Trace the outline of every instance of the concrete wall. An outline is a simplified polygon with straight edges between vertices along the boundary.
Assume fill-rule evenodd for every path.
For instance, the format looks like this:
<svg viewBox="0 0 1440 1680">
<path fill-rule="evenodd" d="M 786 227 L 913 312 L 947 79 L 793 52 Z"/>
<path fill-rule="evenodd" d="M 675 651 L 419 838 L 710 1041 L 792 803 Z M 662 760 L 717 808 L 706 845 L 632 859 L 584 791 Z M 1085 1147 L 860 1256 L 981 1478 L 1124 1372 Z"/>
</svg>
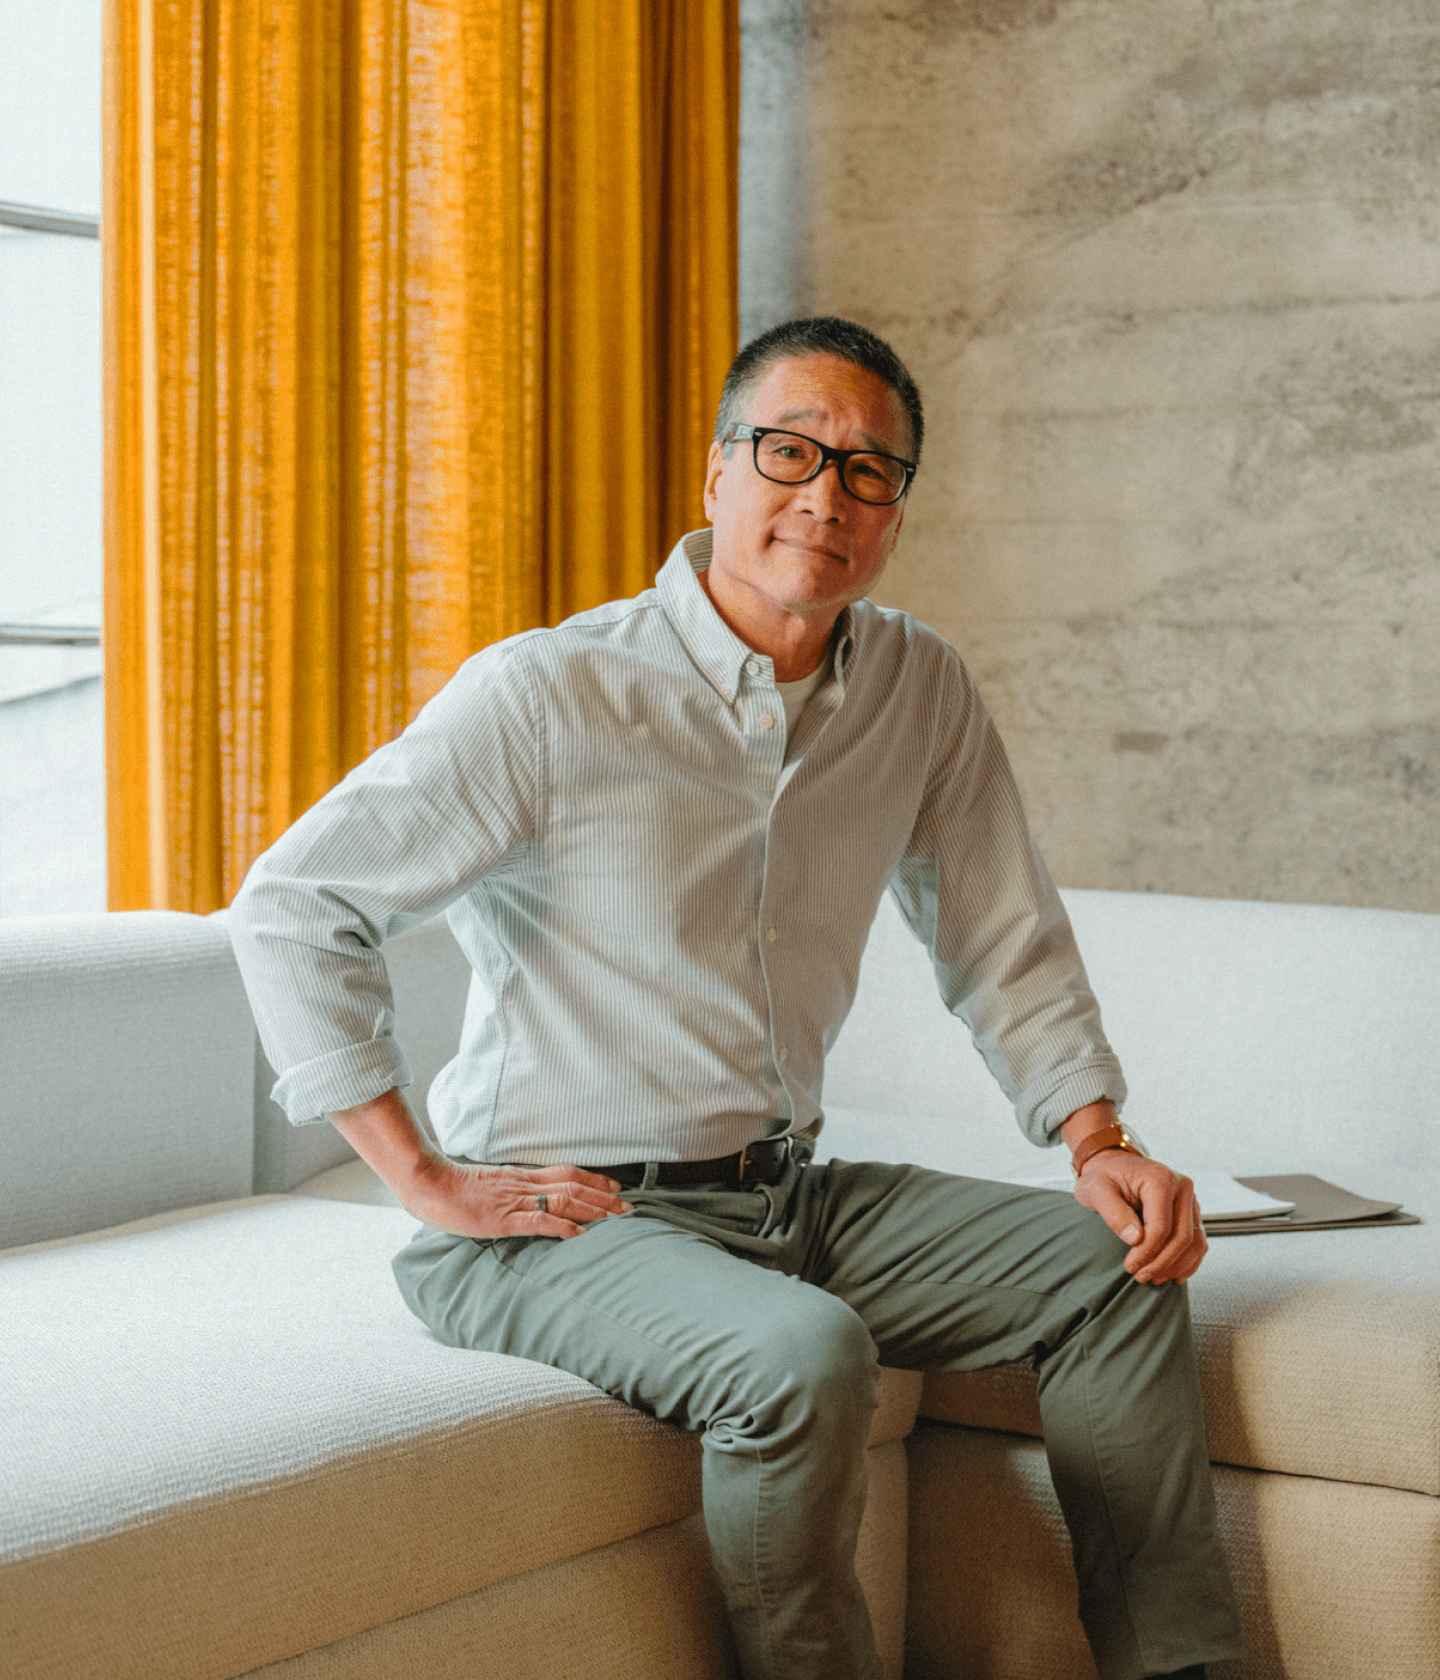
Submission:
<svg viewBox="0 0 1440 1680">
<path fill-rule="evenodd" d="M 900 547 L 876 597 L 924 616 L 962 649 L 1003 728 L 1041 844 L 1065 884 L 1440 910 L 1440 572 L 1434 535 L 1440 474 L 1440 8 L 1431 0 L 743 0 L 742 307 L 747 332 L 794 312 L 849 313 L 892 339 L 921 382 L 932 430 Z"/>
</svg>

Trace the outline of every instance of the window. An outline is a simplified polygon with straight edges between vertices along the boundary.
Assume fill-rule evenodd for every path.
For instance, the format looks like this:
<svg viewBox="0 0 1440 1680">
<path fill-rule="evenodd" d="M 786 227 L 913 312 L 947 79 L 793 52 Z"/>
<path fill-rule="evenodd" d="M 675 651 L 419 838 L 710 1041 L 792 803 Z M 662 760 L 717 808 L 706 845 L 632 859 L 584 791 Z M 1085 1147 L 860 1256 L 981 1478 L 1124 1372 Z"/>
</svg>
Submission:
<svg viewBox="0 0 1440 1680">
<path fill-rule="evenodd" d="M 0 11 L 0 916 L 103 908 L 105 903 L 101 625 L 101 539 L 100 0 L 6 0 Z"/>
</svg>

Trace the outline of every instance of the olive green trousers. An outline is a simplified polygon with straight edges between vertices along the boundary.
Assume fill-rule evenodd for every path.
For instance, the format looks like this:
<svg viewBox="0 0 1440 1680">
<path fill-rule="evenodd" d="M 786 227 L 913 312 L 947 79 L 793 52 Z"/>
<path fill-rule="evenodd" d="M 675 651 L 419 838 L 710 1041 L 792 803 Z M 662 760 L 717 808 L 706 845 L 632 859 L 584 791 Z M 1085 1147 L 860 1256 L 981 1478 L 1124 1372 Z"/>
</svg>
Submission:
<svg viewBox="0 0 1440 1680">
<path fill-rule="evenodd" d="M 1082 1618 L 1102 1680 L 1129 1680 L 1241 1654 L 1235 1600 L 1217 1534 L 1185 1286 L 1137 1284 L 1122 1268 L 1127 1249 L 1098 1218 L 1062 1194 L 878 1163 L 807 1163 L 797 1156 L 776 1185 L 627 1190 L 636 1211 L 593 1224 L 578 1237 L 472 1240 L 424 1228 L 393 1264 L 409 1307 L 445 1343 L 534 1359 L 578 1374 L 621 1400 L 702 1435 L 704 1518 L 746 1680 L 878 1680 L 881 1672 L 853 1559 L 865 1497 L 864 1459 L 878 1366 L 956 1371 L 1021 1359 L 1036 1363 L 1048 1461 L 1075 1550 Z M 957 1508 L 956 1525 L 986 1518 Z"/>
</svg>

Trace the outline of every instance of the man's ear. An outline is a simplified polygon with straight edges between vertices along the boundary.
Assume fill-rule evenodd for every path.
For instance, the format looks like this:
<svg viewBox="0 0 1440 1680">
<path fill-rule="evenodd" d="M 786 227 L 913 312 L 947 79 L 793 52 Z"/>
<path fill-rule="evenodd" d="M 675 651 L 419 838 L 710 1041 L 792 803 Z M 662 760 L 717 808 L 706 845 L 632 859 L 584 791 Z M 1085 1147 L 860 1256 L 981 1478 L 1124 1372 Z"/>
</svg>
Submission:
<svg viewBox="0 0 1440 1680">
<path fill-rule="evenodd" d="M 718 497 L 718 484 L 725 462 L 723 447 L 719 442 L 712 442 L 708 455 L 703 497 L 704 510 L 708 519 L 713 523 Z"/>
</svg>

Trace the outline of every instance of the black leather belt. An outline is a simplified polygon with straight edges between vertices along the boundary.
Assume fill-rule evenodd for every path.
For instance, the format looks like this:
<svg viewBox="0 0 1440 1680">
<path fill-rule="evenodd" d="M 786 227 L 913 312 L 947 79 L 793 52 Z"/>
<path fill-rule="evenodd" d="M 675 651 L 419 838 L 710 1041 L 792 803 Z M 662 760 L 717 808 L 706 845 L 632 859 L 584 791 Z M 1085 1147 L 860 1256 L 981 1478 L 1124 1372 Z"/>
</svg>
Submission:
<svg viewBox="0 0 1440 1680">
<path fill-rule="evenodd" d="M 790 1138 L 754 1142 L 735 1154 L 706 1160 L 684 1161 L 664 1161 L 656 1163 L 653 1184 L 658 1187 L 697 1184 L 774 1182 L 782 1175 L 790 1154 Z M 585 1167 L 586 1171 L 609 1177 L 625 1188 L 637 1188 L 646 1178 L 647 1162 Z"/>
</svg>

